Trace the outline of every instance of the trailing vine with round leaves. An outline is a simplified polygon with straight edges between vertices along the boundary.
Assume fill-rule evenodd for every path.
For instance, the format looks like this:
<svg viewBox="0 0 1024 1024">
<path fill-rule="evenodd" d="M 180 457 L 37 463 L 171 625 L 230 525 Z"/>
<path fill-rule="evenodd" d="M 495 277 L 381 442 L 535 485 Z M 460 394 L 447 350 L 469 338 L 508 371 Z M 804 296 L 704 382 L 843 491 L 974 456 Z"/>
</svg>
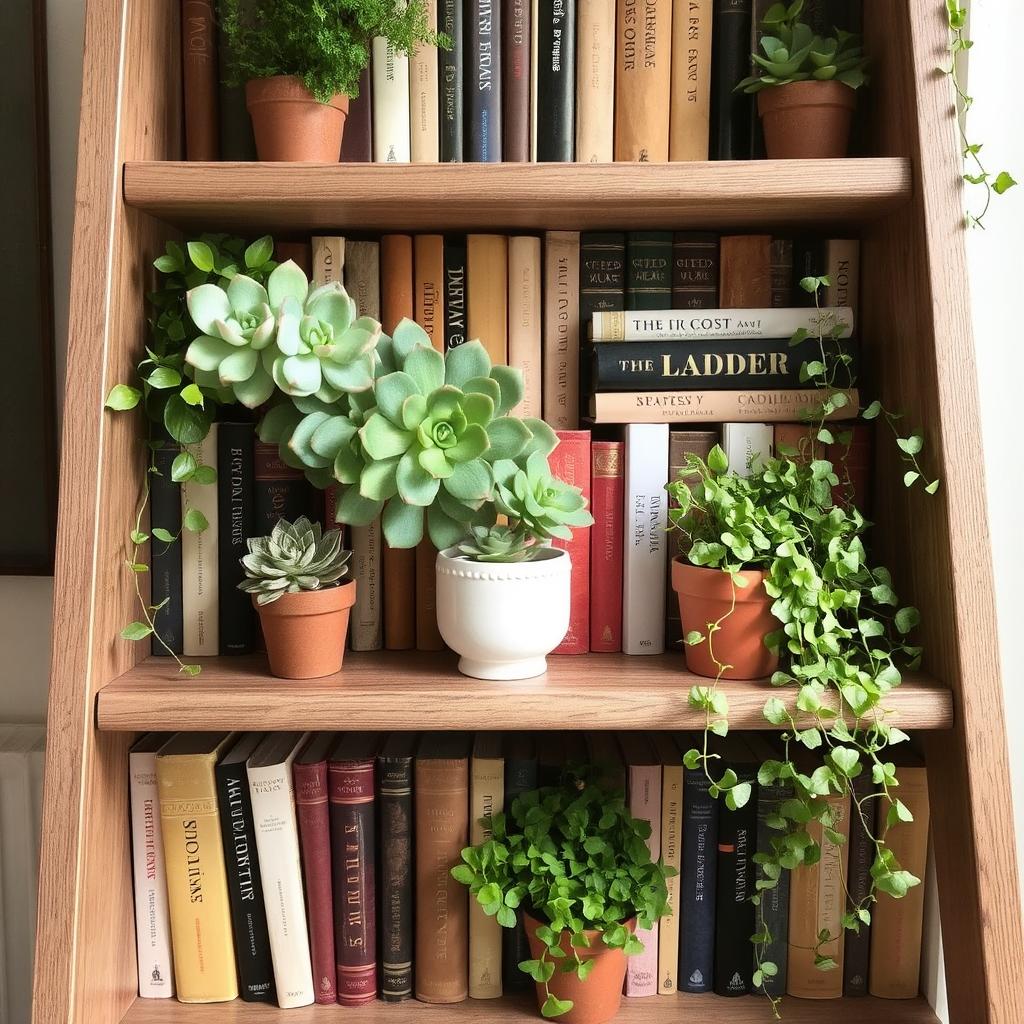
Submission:
<svg viewBox="0 0 1024 1024">
<path fill-rule="evenodd" d="M 792 793 L 766 821 L 775 834 L 768 849 L 755 854 L 758 875 L 752 900 L 757 910 L 753 986 L 765 994 L 777 1019 L 782 1000 L 767 990 L 779 967 L 764 955 L 773 938 L 763 912 L 763 896 L 778 886 L 782 872 L 818 862 L 823 848 L 807 827 L 819 822 L 824 840 L 836 846 L 846 841 L 828 796 L 846 794 L 875 850 L 869 892 L 842 915 L 842 928 L 855 931 L 871 922 L 871 908 L 881 893 L 898 899 L 920 881 L 899 865 L 886 841 L 888 829 L 913 817 L 898 797 L 898 775 L 885 750 L 909 738 L 888 720 L 885 702 L 906 671 L 918 668 L 922 651 L 908 637 L 920 620 L 917 609 L 900 604 L 889 570 L 870 563 L 862 538 L 870 524 L 853 504 L 851 482 L 845 463 L 853 432 L 830 427 L 829 420 L 850 402 L 850 357 L 832 345 L 844 330 L 830 311 L 818 309 L 820 359 L 803 364 L 800 377 L 822 389 L 822 399 L 808 414 L 808 432 L 800 447 L 765 460 L 748 477 L 730 469 L 725 452 L 717 445 L 705 460 L 692 454 L 669 490 L 676 506 L 669 511 L 671 526 L 680 532 L 682 550 L 692 564 L 729 573 L 735 590 L 746 586 L 741 570 L 764 571 L 764 585 L 780 628 L 764 639 L 780 657 L 780 667 L 771 680 L 772 687 L 796 692 L 794 701 L 771 697 L 762 711 L 767 721 L 782 728 L 783 755 L 759 766 L 759 785 L 786 784 Z M 718 673 L 713 682 L 690 689 L 689 704 L 706 716 L 702 748 L 686 752 L 685 768 L 706 773 L 712 794 L 733 811 L 750 801 L 753 787 L 729 767 L 719 773 L 710 737 L 728 734 L 729 701 L 719 684 L 728 666 L 714 649 L 715 637 L 733 609 L 684 640 L 689 645 L 706 643 Z M 859 413 L 869 419 L 882 418 L 894 432 L 907 469 L 903 484 L 935 494 L 939 481 L 928 479 L 918 459 L 924 443 L 920 433 L 900 436 L 899 417 L 875 402 Z M 815 965 L 823 971 L 837 967 L 826 948 L 841 938 L 823 930 L 814 949 Z M 858 797 L 852 782 L 867 771 L 878 791 Z M 822 764 L 808 774 L 796 749 L 820 753 Z M 806 278 L 800 285 L 817 300 L 828 278 Z M 884 825 L 874 828 L 873 800 L 885 807 Z M 827 448 L 840 448 L 840 473 L 829 457 Z M 790 343 L 804 342 L 808 332 L 799 331 Z"/>
</svg>

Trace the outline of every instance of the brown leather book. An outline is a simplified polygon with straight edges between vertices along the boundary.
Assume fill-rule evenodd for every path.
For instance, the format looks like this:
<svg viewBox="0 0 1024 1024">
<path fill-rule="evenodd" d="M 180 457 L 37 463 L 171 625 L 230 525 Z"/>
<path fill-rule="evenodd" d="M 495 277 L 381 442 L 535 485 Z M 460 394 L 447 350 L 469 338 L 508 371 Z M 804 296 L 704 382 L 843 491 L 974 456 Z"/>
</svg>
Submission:
<svg viewBox="0 0 1024 1024">
<path fill-rule="evenodd" d="M 503 140 L 502 159 L 508 162 L 530 162 L 531 88 L 531 0 L 507 0 L 501 6 L 503 10 L 502 43 L 502 92 Z"/>
<path fill-rule="evenodd" d="M 770 308 L 772 304 L 772 237 L 767 235 L 736 235 L 720 237 L 720 274 L 719 297 L 720 308 L 727 309 L 750 308 Z"/>
<path fill-rule="evenodd" d="M 451 868 L 461 862 L 461 851 L 469 842 L 469 737 L 458 733 L 431 733 L 423 736 L 415 763 L 416 899 L 415 995 L 418 1000 L 430 1003 L 452 1003 L 466 999 L 468 991 L 468 890 L 450 876 Z"/>
<path fill-rule="evenodd" d="M 642 12 L 634 0 L 618 0 L 615 120 L 615 161 L 663 162 L 669 159 L 669 124 L 672 52 L 672 6 L 669 0 L 658 0 L 646 3 Z"/>
<path fill-rule="evenodd" d="M 219 113 L 217 44 L 213 0 L 182 0 L 181 27 L 186 158 L 191 161 L 217 161 L 219 157 Z"/>
<path fill-rule="evenodd" d="M 310 242 L 291 242 L 275 241 L 274 259 L 280 262 L 293 261 L 310 277 L 312 273 L 312 256 Z"/>
<path fill-rule="evenodd" d="M 468 235 L 467 240 L 467 257 L 468 335 L 470 340 L 480 340 L 494 364 L 507 364 L 508 256 L 508 242 L 504 235 Z"/>
<path fill-rule="evenodd" d="M 670 160 L 675 161 L 704 161 L 708 159 L 711 79 L 712 0 L 673 0 L 673 49 L 670 122 Z"/>
<path fill-rule="evenodd" d="M 444 311 L 444 238 L 440 235 L 417 235 L 414 239 L 414 302 L 416 322 L 422 326 L 430 338 L 434 348 L 443 353 L 445 332 Z"/>
<path fill-rule="evenodd" d="M 437 550 L 428 537 L 424 537 L 416 549 L 416 649 L 420 651 L 439 651 L 445 648 L 437 623 L 435 566 Z"/>
<path fill-rule="evenodd" d="M 340 162 L 372 162 L 372 79 L 371 66 L 369 62 L 359 78 L 359 95 L 350 99 L 348 114 L 345 123 L 340 158 Z"/>
</svg>

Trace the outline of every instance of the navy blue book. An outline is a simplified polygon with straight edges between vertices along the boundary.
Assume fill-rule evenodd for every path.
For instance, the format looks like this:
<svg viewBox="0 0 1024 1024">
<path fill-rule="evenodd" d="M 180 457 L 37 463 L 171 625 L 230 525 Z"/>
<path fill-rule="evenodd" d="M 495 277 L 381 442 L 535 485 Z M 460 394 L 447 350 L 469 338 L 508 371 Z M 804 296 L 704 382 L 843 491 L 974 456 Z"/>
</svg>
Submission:
<svg viewBox="0 0 1024 1024">
<path fill-rule="evenodd" d="M 440 0 L 438 14 L 439 30 L 451 39 L 452 44 L 449 49 L 439 48 L 440 162 L 462 162 L 464 150 L 463 86 L 464 64 L 463 0 Z"/>
<path fill-rule="evenodd" d="M 538 765 L 533 737 L 527 733 L 508 733 L 504 741 L 505 771 L 504 805 L 506 814 L 510 813 L 513 800 L 521 793 L 538 788 Z M 514 929 L 502 929 L 502 979 L 504 988 L 510 990 L 525 990 L 534 986 L 530 977 L 518 969 L 518 963 L 531 958 L 523 922 L 521 917 Z"/>
<path fill-rule="evenodd" d="M 240 560 L 247 552 L 247 539 L 255 536 L 254 475 L 254 450 L 255 430 L 253 422 L 223 422 L 218 424 L 217 483 L 218 492 L 219 632 L 220 655 L 243 654 L 252 651 L 256 632 L 255 615 L 250 595 L 238 589 L 238 585 L 245 576 Z"/>
<path fill-rule="evenodd" d="M 501 162 L 502 156 L 501 23 L 500 6 L 493 0 L 467 0 L 465 11 L 466 63 L 463 77 L 465 94 L 466 122 L 465 158 L 472 162 Z"/>
<path fill-rule="evenodd" d="M 540 0 L 537 9 L 537 162 L 572 162 L 574 155 L 575 132 L 574 109 L 576 68 L 575 47 L 576 0 Z"/>
<path fill-rule="evenodd" d="M 181 487 L 171 479 L 171 465 L 181 449 L 164 430 L 157 438 L 163 445 L 154 454 L 154 463 L 158 472 L 150 475 L 151 528 L 163 528 L 176 538 L 170 545 L 151 536 L 150 545 L 151 556 L 150 575 L 152 603 L 156 605 L 167 602 L 155 615 L 157 630 L 164 643 L 154 635 L 151 642 L 151 654 L 161 656 L 169 656 L 168 646 L 177 656 L 183 653 L 183 609 L 181 543 L 179 536 L 181 528 Z"/>
</svg>

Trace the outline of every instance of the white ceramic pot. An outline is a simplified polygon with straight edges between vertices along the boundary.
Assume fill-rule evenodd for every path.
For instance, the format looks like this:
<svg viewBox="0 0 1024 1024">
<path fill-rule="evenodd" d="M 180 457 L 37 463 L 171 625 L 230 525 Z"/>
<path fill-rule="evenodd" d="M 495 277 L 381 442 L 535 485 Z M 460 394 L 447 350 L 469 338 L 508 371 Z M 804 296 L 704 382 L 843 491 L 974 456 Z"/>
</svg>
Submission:
<svg viewBox="0 0 1024 1024">
<path fill-rule="evenodd" d="M 561 643 L 569 627 L 571 557 L 562 549 L 549 549 L 534 561 L 514 563 L 483 563 L 466 560 L 455 547 L 439 552 L 436 562 L 438 628 L 447 645 L 460 654 L 459 670 L 464 674 L 485 680 L 512 680 L 532 678 L 547 671 L 546 656 Z"/>
</svg>

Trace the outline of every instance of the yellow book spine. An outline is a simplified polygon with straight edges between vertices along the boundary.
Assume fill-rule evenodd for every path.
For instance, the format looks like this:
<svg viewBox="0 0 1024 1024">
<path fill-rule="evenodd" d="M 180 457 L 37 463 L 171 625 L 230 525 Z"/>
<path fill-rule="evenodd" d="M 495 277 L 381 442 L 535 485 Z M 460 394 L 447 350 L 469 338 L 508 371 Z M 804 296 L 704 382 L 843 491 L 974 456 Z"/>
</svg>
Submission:
<svg viewBox="0 0 1024 1024">
<path fill-rule="evenodd" d="M 480 340 L 494 365 L 503 365 L 508 363 L 508 249 L 506 236 L 494 235 L 469 235 L 467 239 L 468 333 L 470 340 Z"/>
</svg>

